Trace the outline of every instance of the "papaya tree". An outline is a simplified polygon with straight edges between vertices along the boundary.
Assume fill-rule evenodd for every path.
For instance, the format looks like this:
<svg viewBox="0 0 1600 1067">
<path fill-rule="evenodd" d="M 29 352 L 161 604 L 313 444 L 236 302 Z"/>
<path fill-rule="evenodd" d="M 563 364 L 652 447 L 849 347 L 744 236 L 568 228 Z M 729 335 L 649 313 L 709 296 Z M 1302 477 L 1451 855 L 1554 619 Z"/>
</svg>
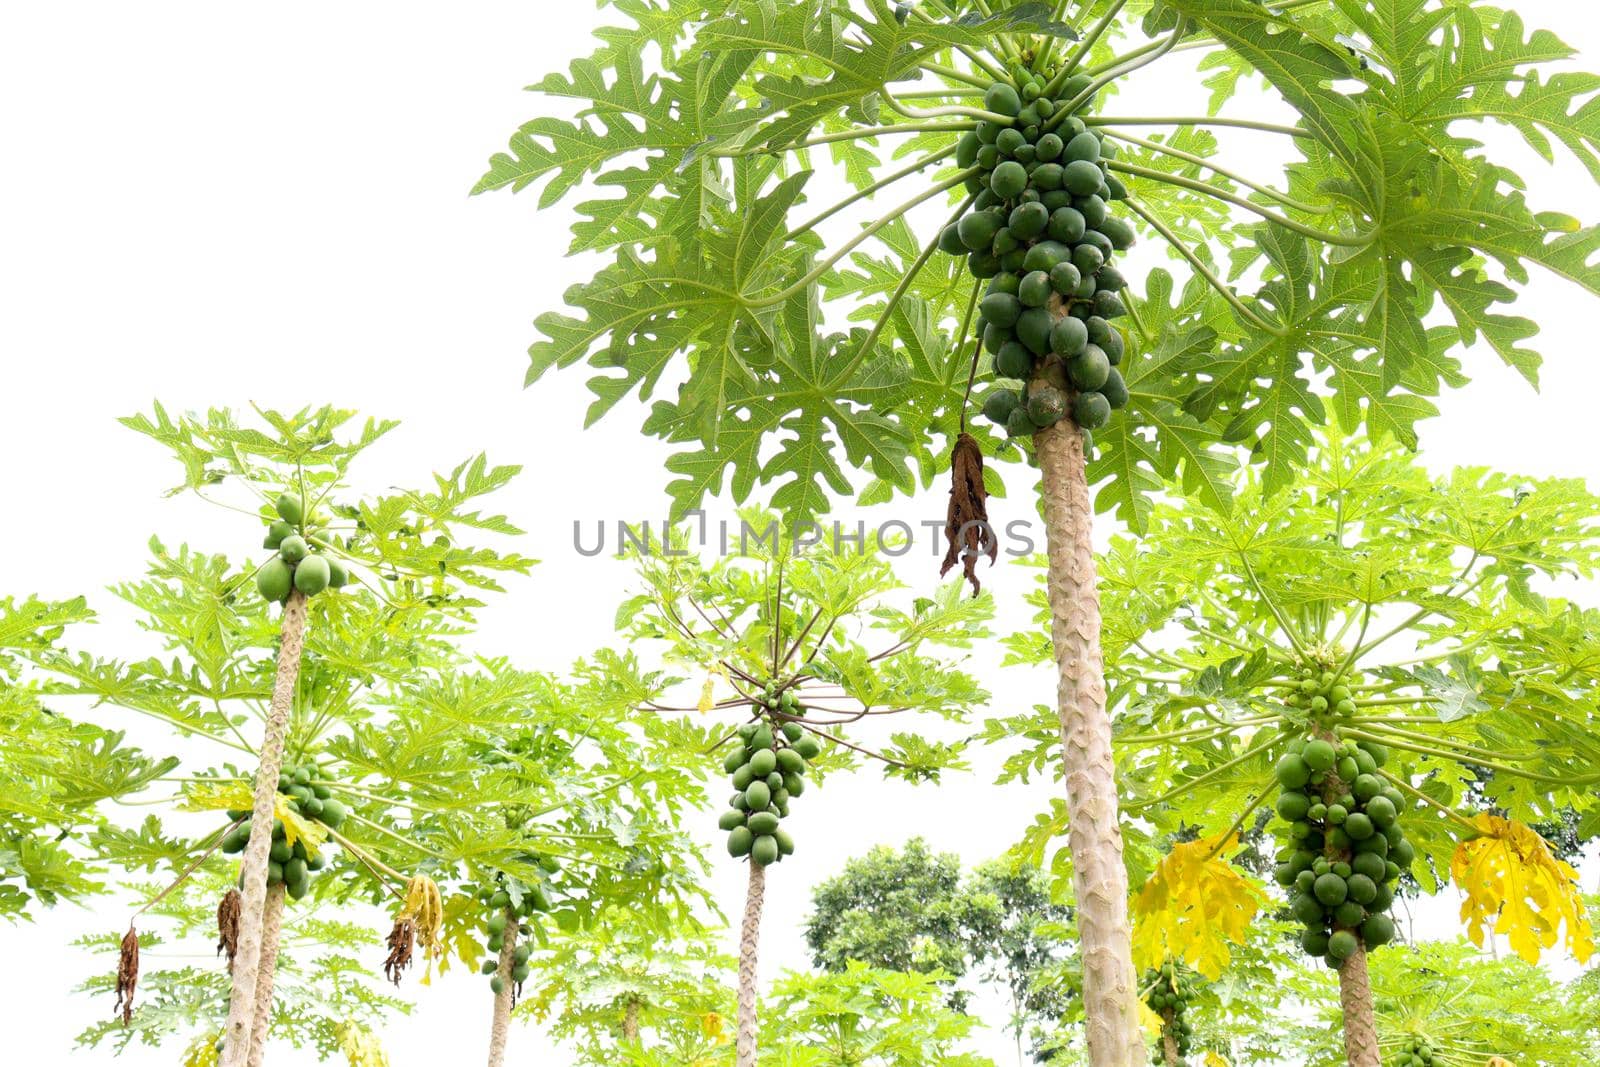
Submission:
<svg viewBox="0 0 1600 1067">
<path fill-rule="evenodd" d="M 32 596 L 0 598 L 0 917 L 14 921 L 34 918 L 31 907 L 85 899 L 103 890 L 94 840 L 106 824 L 102 803 L 140 791 L 151 779 L 169 772 L 176 761 L 154 759 L 125 743 L 126 734 L 67 716 L 43 691 L 45 679 L 32 662 L 54 654 L 68 627 L 94 619 L 84 598 L 50 602 Z"/>
<path fill-rule="evenodd" d="M 599 1067 L 621 1064 L 637 1067 L 710 1063 L 722 1057 L 731 1039 L 725 1024 L 733 1011 L 732 987 L 737 962 L 717 949 L 714 930 L 690 919 L 663 925 L 643 909 L 616 908 L 599 917 L 594 925 L 551 937 L 534 960 L 540 981 L 523 1003 L 528 1014 L 549 1019 L 551 1036 L 571 1043 L 579 1063 Z"/>
<path fill-rule="evenodd" d="M 1331 428 L 1318 432 L 1309 462 L 1291 488 L 1272 494 L 1258 475 L 1240 476 L 1228 511 L 1196 501 L 1156 507 L 1143 537 L 1115 539 L 1100 563 L 1107 590 L 1107 649 L 1118 670 L 1116 744 L 1125 780 L 1125 808 L 1155 828 L 1194 836 L 1189 873 L 1140 906 L 1164 932 L 1151 945 L 1179 945 L 1193 960 L 1226 959 L 1227 916 L 1247 922 L 1255 907 L 1241 894 L 1229 915 L 1212 914 L 1219 892 L 1192 893 L 1208 867 L 1276 811 L 1277 882 L 1288 894 L 1305 953 L 1338 970 L 1348 1061 L 1364 1067 L 1380 1062 L 1366 954 L 1396 937 L 1389 911 L 1402 875 L 1432 893 L 1449 877 L 1465 893 L 1462 915 L 1474 940 L 1498 933 L 1529 963 L 1562 941 L 1581 960 L 1593 950 L 1591 929 L 1576 894 L 1575 874 L 1529 827 L 1571 810 L 1589 837 L 1596 832 L 1596 612 L 1559 596 L 1600 561 L 1600 502 L 1577 481 L 1524 479 L 1469 467 L 1434 479 L 1395 445 L 1374 445 Z M 1025 634 L 1014 641 L 1019 657 L 1040 660 L 1047 654 L 1042 637 Z M 1012 766 L 1043 766 L 1049 747 L 1038 739 Z M 990 724 L 995 737 L 1043 723 Z"/>
<path fill-rule="evenodd" d="M 981 1024 L 977 1018 L 949 1006 L 941 974 L 876 969 L 861 963 L 851 963 L 842 972 L 784 974 L 774 986 L 768 1010 L 785 1021 L 770 1056 L 763 1056 L 761 1063 L 775 1065 L 812 1062 L 858 1064 L 862 1067 L 915 1067 L 931 1063 L 949 1067 L 994 1067 L 993 1060 L 970 1051 L 969 1041 Z"/>
<path fill-rule="evenodd" d="M 104 1047 L 119 1055 L 136 1048 L 182 1049 L 184 1064 L 215 1065 L 231 984 L 225 961 L 227 946 L 217 931 L 218 902 L 234 884 L 235 872 L 226 865 L 213 861 L 165 895 L 144 914 L 158 925 L 140 932 L 142 970 L 137 986 L 137 1011 L 100 1018 L 80 1032 L 76 1042 L 83 1049 Z M 272 1012 L 268 1020 L 271 1041 L 320 1060 L 336 1059 L 352 1046 L 382 1049 L 378 1038 L 387 1020 L 410 1011 L 413 1005 L 385 989 L 381 974 L 371 963 L 381 955 L 382 934 L 342 913 L 338 900 L 310 898 L 285 918 L 274 968 Z M 121 933 L 107 932 L 85 936 L 77 943 L 115 959 L 121 950 Z M 109 968 L 86 978 L 79 990 L 100 997 L 113 995 L 119 976 Z M 136 877 L 143 871 L 128 871 L 128 890 L 149 898 L 168 886 Z M 151 865 L 161 874 L 158 848 L 150 849 Z"/>
<path fill-rule="evenodd" d="M 1590 76 L 1555 69 L 1572 50 L 1511 12 L 1479 2 L 1319 0 L 933 0 L 896 4 L 886 0 L 670 0 L 657 6 L 618 5 L 594 52 L 531 86 L 554 101 L 493 157 L 476 190 L 540 188 L 541 206 L 574 200 L 571 253 L 600 256 L 600 268 L 565 293 L 568 311 L 541 314 L 526 379 L 585 362 L 592 366 L 590 424 L 631 396 L 649 404 L 643 431 L 668 443 L 673 506 L 683 512 L 725 489 L 740 501 L 762 484 L 791 521 L 805 522 L 841 493 L 869 503 L 926 487 L 952 458 L 948 567 L 996 550 L 983 533 L 988 493 L 1001 489 L 983 455 L 1036 462 L 1049 547 L 1052 621 L 1093 1060 L 1127 1066 L 1141 1059 L 1090 526 L 1096 508 L 1140 531 L 1168 482 L 1222 509 L 1237 445 L 1262 464 L 1265 487 L 1282 489 L 1330 411 L 1411 444 L 1438 391 L 1466 380 L 1459 353 L 1474 342 L 1536 381 L 1535 324 L 1505 312 L 1534 265 L 1594 292 L 1599 232 L 1527 200 L 1520 177 L 1473 136 L 1476 124 L 1503 123 L 1546 159 L 1557 142 L 1600 177 Z M 1189 281 L 1152 271 L 1142 284 L 1112 261 L 1140 236 L 1168 250 Z M 1165 98 L 1204 102 L 1151 115 L 1116 106 L 1118 90 L 1155 78 Z M 1242 138 L 1264 168 L 1247 176 L 1216 161 L 1225 139 Z M 808 202 L 828 185 L 847 187 L 838 202 Z"/>
<path fill-rule="evenodd" d="M 1600 1052 L 1600 1028 L 1596 1024 L 1596 997 L 1579 983 L 1558 981 L 1549 971 L 1514 955 L 1493 959 L 1463 940 L 1408 945 L 1374 957 L 1372 979 L 1383 1062 L 1440 1067 L 1455 1064 L 1552 1064 L 1592 1062 Z M 1331 1032 L 1303 1026 L 1296 1034 L 1310 1067 L 1331 1067 L 1338 1059 L 1322 1050 L 1330 1047 Z"/>
<path fill-rule="evenodd" d="M 128 661 L 114 655 L 54 655 L 42 660 L 56 692 L 162 722 L 179 738 L 203 738 L 219 760 L 146 782 L 176 785 L 181 807 L 229 811 L 228 822 L 196 841 L 165 836 L 159 823 L 100 837 L 107 859 L 125 866 L 171 866 L 179 883 L 217 850 L 243 853 L 229 941 L 231 987 L 221 1041 L 223 1064 L 260 1063 L 270 1014 L 273 965 L 286 900 L 304 897 L 333 844 L 360 856 L 340 834 L 347 818 L 365 827 L 370 821 L 333 792 L 335 769 L 321 762 L 320 744 L 335 728 L 370 718 L 369 694 L 403 682 L 425 662 L 449 656 L 452 636 L 477 605 L 472 589 L 496 589 L 495 574 L 526 571 L 531 561 L 513 554 L 453 543 L 461 531 L 517 532 L 505 519 L 471 509 L 517 472 L 476 458 L 435 479 L 430 489 L 370 497 L 352 496 L 346 483 L 352 461 L 397 425 L 370 420 L 349 431 L 353 413 L 327 408 L 288 415 L 262 411 L 254 424 L 223 410 L 174 418 L 160 408 L 122 421 L 172 452 L 184 471 L 178 488 L 249 519 L 249 543 L 231 558 L 152 539 L 148 576 L 114 588 L 170 657 Z M 131 926 L 123 942 L 121 1000 L 130 1005 L 137 976 L 138 937 Z"/>
<path fill-rule="evenodd" d="M 964 599 L 956 583 L 902 608 L 890 599 L 899 584 L 887 559 L 872 546 L 842 551 L 824 543 L 800 550 L 782 536 L 729 546 L 729 553 L 707 564 L 688 552 L 643 557 L 638 568 L 645 590 L 624 603 L 617 614 L 629 639 L 666 641 L 665 660 L 708 672 L 700 702 L 690 707 L 646 699 L 641 710 L 666 715 L 702 709 L 719 717 L 703 754 L 728 775 L 733 791 L 718 822 L 732 857 L 749 863 L 748 889 L 740 928 L 736 1057 L 738 1067 L 757 1063 L 757 967 L 767 869 L 796 853 L 801 843 L 784 825 L 798 816 L 810 785 L 866 759 L 880 763 L 886 775 L 912 781 L 937 780 L 945 770 L 962 766 L 963 739 L 945 740 L 908 725 L 872 747 L 846 736 L 847 729 L 908 714 L 957 721 L 987 697 L 973 679 L 938 654 L 939 649 L 963 649 L 986 634 L 989 599 Z M 764 529 L 772 516 L 745 514 L 747 524 Z"/>
</svg>

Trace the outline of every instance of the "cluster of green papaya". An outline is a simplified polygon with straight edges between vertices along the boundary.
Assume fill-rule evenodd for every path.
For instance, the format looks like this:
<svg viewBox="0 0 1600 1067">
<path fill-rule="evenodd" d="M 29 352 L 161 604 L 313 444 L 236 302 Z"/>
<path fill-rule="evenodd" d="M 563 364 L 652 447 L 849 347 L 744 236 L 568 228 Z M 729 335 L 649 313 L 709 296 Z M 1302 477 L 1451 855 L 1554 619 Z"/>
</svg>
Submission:
<svg viewBox="0 0 1600 1067">
<path fill-rule="evenodd" d="M 1192 1026 L 1186 1017 L 1187 1005 L 1195 990 L 1192 976 L 1169 959 L 1162 968 L 1146 975 L 1146 1003 L 1164 1022 L 1164 1031 L 1172 1034 L 1180 1056 L 1187 1056 L 1191 1050 L 1192 1038 Z M 1166 1061 L 1164 1049 L 1159 1047 L 1155 1050 L 1153 1062 L 1163 1065 Z"/>
<path fill-rule="evenodd" d="M 734 858 L 748 857 L 761 866 L 769 866 L 795 851 L 793 839 L 779 824 L 789 815 L 790 800 L 802 794 L 809 763 L 821 753 L 820 744 L 794 720 L 805 713 L 791 689 L 768 686 L 761 700 L 768 714 L 741 727 L 723 764 L 735 790 L 718 826 L 728 832 L 727 849 Z"/>
<path fill-rule="evenodd" d="M 258 590 L 267 601 L 281 602 L 287 599 L 292 588 L 307 596 L 313 596 L 329 588 L 338 589 L 349 582 L 349 572 L 342 562 L 313 550 L 307 538 L 304 506 L 298 495 L 285 491 L 276 499 L 275 508 L 278 518 L 270 522 L 263 546 L 277 553 L 257 570 L 256 578 Z"/>
<path fill-rule="evenodd" d="M 1297 687 L 1290 690 L 1284 701 L 1290 707 L 1307 712 L 1309 721 L 1315 726 L 1331 729 L 1341 720 L 1354 715 L 1360 707 L 1352 687 L 1361 679 L 1344 677 L 1335 671 L 1316 664 L 1300 666 L 1297 672 Z"/>
<path fill-rule="evenodd" d="M 1333 734 L 1293 742 L 1275 770 L 1281 789 L 1275 808 L 1287 825 L 1288 844 L 1277 854 L 1276 882 L 1291 890 L 1292 911 L 1305 928 L 1300 944 L 1309 955 L 1321 957 L 1335 969 L 1363 944 L 1370 950 L 1390 942 L 1396 927 L 1387 913 L 1393 901 L 1397 880 L 1414 860 L 1414 848 L 1406 838 L 1399 819 L 1405 807 L 1405 796 L 1377 773 L 1390 756 L 1382 744 L 1343 740 Z"/>
<path fill-rule="evenodd" d="M 1390 1062 L 1390 1067 L 1432 1067 L 1435 1063 L 1435 1054 L 1430 1042 L 1424 1038 L 1412 1036 L 1406 1039 L 1400 1046 L 1395 1056 Z"/>
<path fill-rule="evenodd" d="M 499 956 L 504 947 L 505 932 L 515 917 L 520 940 L 513 951 L 513 964 L 510 976 L 514 984 L 520 985 L 528 979 L 531 950 L 529 941 L 532 931 L 526 920 L 536 914 L 549 912 L 554 907 L 547 888 L 542 882 L 529 885 L 502 875 L 497 875 L 494 884 L 480 887 L 476 895 L 488 912 L 485 922 L 486 946 L 489 954 L 481 966 L 481 972 L 490 978 L 490 988 L 496 997 L 505 990 L 505 979 L 499 973 Z M 536 854 L 530 857 L 548 874 L 559 872 L 559 861 L 550 856 Z"/>
<path fill-rule="evenodd" d="M 286 796 L 289 809 L 336 830 L 344 824 L 347 813 L 342 803 L 332 797 L 330 789 L 319 780 L 321 770 L 314 764 L 284 767 L 279 776 L 278 792 Z M 284 885 L 290 898 L 299 900 L 308 892 L 311 874 L 322 869 L 327 861 L 322 854 L 310 855 L 302 839 L 289 844 L 282 820 L 274 818 L 268 866 L 268 886 Z M 252 823 L 252 812 L 228 811 L 229 818 L 239 822 L 223 839 L 221 847 L 226 854 L 242 853 L 248 844 Z"/>
<path fill-rule="evenodd" d="M 986 416 L 1014 435 L 1028 435 L 1068 417 L 1090 431 L 1104 425 L 1129 396 L 1118 366 L 1124 356 L 1124 337 L 1110 322 L 1126 313 L 1120 293 L 1127 283 L 1110 259 L 1134 243 L 1134 228 L 1110 212 L 1110 203 L 1128 196 L 1125 187 L 1106 167 L 1116 148 L 1079 118 L 1089 100 L 1077 101 L 1093 84 L 1088 74 L 1077 74 L 1060 85 L 1057 100 L 1044 96 L 1051 82 L 1046 76 L 1018 68 L 1011 82 L 995 82 L 984 94 L 984 109 L 1010 118 L 1008 124 L 984 119 L 957 144 L 957 164 L 974 170 L 966 185 L 973 195 L 972 210 L 942 232 L 938 246 L 948 253 L 967 256 L 970 273 L 989 282 L 980 303 L 979 329 L 998 378 L 1022 382 L 1019 388 L 1004 386 L 990 392 L 983 403 Z"/>
</svg>

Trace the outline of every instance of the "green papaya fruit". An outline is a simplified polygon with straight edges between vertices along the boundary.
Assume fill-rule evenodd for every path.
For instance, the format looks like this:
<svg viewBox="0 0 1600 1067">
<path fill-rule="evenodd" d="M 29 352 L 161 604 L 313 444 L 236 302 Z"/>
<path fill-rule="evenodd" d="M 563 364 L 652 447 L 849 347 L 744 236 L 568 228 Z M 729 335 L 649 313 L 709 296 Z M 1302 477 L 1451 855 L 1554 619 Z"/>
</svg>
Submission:
<svg viewBox="0 0 1600 1067">
<path fill-rule="evenodd" d="M 1111 410 L 1108 400 L 1102 393 L 1090 391 L 1078 393 L 1072 402 L 1072 418 L 1078 426 L 1091 430 L 1100 428 L 1109 421 Z"/>
<path fill-rule="evenodd" d="M 1023 164 L 1014 160 L 1005 160 L 995 167 L 989 178 L 989 186 L 996 196 L 1004 200 L 1012 200 L 1019 196 L 1027 186 L 1028 174 Z"/>
<path fill-rule="evenodd" d="M 275 503 L 275 508 L 278 514 L 283 521 L 294 526 L 301 524 L 304 519 L 303 507 L 299 496 L 286 491 L 280 494 Z"/>
<path fill-rule="evenodd" d="M 1051 350 L 1051 334 L 1055 321 L 1048 310 L 1042 307 L 1031 307 L 1022 312 L 1016 323 L 1016 334 L 1018 339 L 1032 352 L 1038 355 L 1048 354 Z"/>
<path fill-rule="evenodd" d="M 762 835 L 755 838 L 750 854 L 751 860 L 761 866 L 767 866 L 777 862 L 782 854 L 774 835 Z"/>
<path fill-rule="evenodd" d="M 307 596 L 314 596 L 328 587 L 331 575 L 329 564 L 322 556 L 313 554 L 306 557 L 294 568 L 294 587 Z"/>
<path fill-rule="evenodd" d="M 289 564 L 281 557 L 274 557 L 262 566 L 257 572 L 256 581 L 258 590 L 262 597 L 270 602 L 278 602 L 284 600 L 289 594 L 293 579 L 293 571 Z"/>
</svg>

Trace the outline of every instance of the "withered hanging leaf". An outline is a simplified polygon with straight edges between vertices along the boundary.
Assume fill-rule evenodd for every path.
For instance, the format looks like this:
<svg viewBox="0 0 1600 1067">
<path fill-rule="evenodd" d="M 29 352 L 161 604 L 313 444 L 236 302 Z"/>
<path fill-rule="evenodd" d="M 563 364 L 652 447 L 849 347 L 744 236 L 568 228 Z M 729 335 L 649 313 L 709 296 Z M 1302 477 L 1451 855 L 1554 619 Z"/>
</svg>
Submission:
<svg viewBox="0 0 1600 1067">
<path fill-rule="evenodd" d="M 984 485 L 983 454 L 977 442 L 970 434 L 961 433 L 952 451 L 951 464 L 952 480 L 945 532 L 949 548 L 940 570 L 942 578 L 959 560 L 976 596 L 982 586 L 974 573 L 979 557 L 986 554 L 993 565 L 997 558 L 998 543 L 990 528 L 986 508 L 987 491 Z"/>
<path fill-rule="evenodd" d="M 131 925 L 121 942 L 116 988 L 117 1001 L 114 1007 L 114 1014 L 120 1012 L 124 1026 L 131 1024 L 134 995 L 139 975 L 139 945 L 137 933 Z"/>
<path fill-rule="evenodd" d="M 409 966 L 413 957 L 416 928 L 411 918 L 402 914 L 396 919 L 386 942 L 389 950 L 383 966 L 386 977 L 397 987 L 400 983 L 402 974 Z"/>
<path fill-rule="evenodd" d="M 217 924 L 219 939 L 217 945 L 217 955 L 226 953 L 229 971 L 231 974 L 237 950 L 239 921 L 242 909 L 242 898 L 237 888 L 230 888 L 219 903 L 217 914 Z"/>
</svg>

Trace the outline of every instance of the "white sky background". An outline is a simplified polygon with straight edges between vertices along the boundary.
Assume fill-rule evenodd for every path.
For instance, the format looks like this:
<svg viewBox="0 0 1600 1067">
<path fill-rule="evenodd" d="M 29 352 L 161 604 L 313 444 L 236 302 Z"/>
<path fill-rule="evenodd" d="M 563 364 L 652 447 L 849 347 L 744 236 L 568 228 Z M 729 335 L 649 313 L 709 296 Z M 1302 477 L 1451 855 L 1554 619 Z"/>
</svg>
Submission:
<svg viewBox="0 0 1600 1067">
<path fill-rule="evenodd" d="M 227 513 L 160 495 L 178 476 L 167 456 L 113 421 L 159 399 L 171 409 L 336 403 L 404 421 L 361 471 L 371 485 L 412 484 L 481 450 L 496 462 L 539 466 L 495 502 L 530 533 L 519 549 L 546 562 L 483 613 L 483 647 L 553 671 L 605 642 L 629 573 L 611 560 L 579 558 L 571 549 L 571 518 L 658 519 L 666 512 L 664 449 L 637 435 L 637 409 L 619 410 L 594 431 L 579 433 L 589 398 L 581 373 L 554 374 L 526 393 L 520 386 L 535 313 L 554 308 L 585 266 L 565 259 L 567 213 L 536 213 L 534 194 L 466 196 L 490 155 L 542 105 L 519 89 L 588 50 L 599 16 L 589 3 L 293 4 L 273 6 L 97 3 L 9 5 L 0 10 L 0 118 L 6 162 L 0 169 L 0 443 L 9 513 L 0 528 L 0 590 L 61 598 L 86 592 L 109 619 L 93 636 L 98 647 L 144 647 L 104 587 L 142 572 L 147 536 L 237 553 L 246 534 Z M 1423 426 L 1429 465 L 1485 464 L 1531 475 L 1600 478 L 1594 414 L 1597 303 L 1563 282 L 1541 277 L 1517 308 L 1544 326 L 1536 344 L 1547 359 L 1541 396 L 1482 349 L 1467 357 L 1474 384 L 1441 400 L 1444 416 Z M 769 885 L 763 974 L 807 963 L 797 926 L 810 886 L 871 845 L 920 834 L 976 863 L 1012 842 L 1056 787 L 995 789 L 987 768 L 940 790 L 882 783 L 875 771 L 837 780 L 795 809 L 801 855 Z M 90 912 L 66 905 L 34 925 L 0 930 L 0 997 L 14 1061 L 43 1065 L 110 1056 L 70 1053 L 73 1034 L 111 1006 L 67 995 L 92 962 L 63 946 L 86 928 L 118 928 L 126 908 L 99 900 Z M 459 974 L 423 992 L 417 1012 L 384 1035 L 395 1067 L 476 1060 L 490 1005 L 482 978 Z M 1519 152 L 1535 205 L 1597 220 L 1595 189 L 1570 158 L 1555 172 Z M 1530 23 L 1552 27 L 1600 66 L 1600 17 L 1584 5 L 1542 0 L 1517 5 Z M 996 695 L 991 711 L 1001 715 L 1052 697 L 1045 673 L 997 669 L 993 647 L 973 661 Z M 1024 574 L 1003 568 L 985 578 L 1002 599 L 1002 630 L 1023 625 Z M 1151 99 L 1202 104 L 1180 61 L 1171 80 L 1144 78 Z M 514 1033 L 513 1061 L 566 1062 L 534 1030 Z M 924 541 L 902 567 L 906 583 L 925 589 L 935 578 L 934 548 Z M 942 517 L 943 488 L 869 519 Z M 743 865 L 718 863 L 717 889 L 729 915 L 740 907 Z M 1454 902 L 1439 900 L 1421 926 L 1442 934 L 1453 927 Z M 129 1067 L 176 1062 L 178 1048 L 129 1053 Z M 1010 1042 L 995 1032 L 984 1050 L 1009 1063 Z M 1020 494 L 996 513 L 1021 518 L 1032 512 Z M 1026 470 L 1006 472 L 1014 495 L 1029 487 Z M 1235 163 L 1259 144 L 1229 140 Z M 309 1060 L 283 1049 L 277 1063 Z"/>
</svg>

